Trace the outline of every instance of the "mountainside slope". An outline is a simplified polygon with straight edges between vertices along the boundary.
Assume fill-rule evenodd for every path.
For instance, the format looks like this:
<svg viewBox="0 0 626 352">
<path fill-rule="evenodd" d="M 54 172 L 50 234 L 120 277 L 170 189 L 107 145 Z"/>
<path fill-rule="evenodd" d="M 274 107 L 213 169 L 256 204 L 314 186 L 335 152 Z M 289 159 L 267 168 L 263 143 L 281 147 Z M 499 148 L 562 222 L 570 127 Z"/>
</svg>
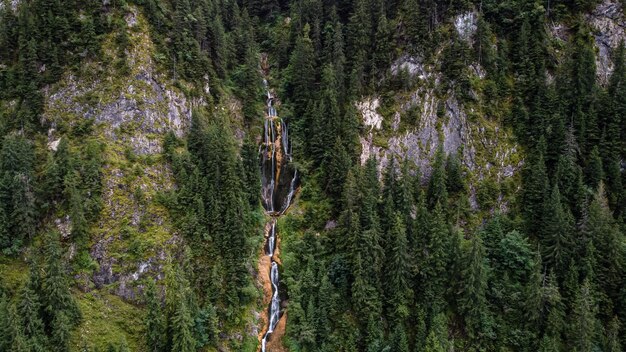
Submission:
<svg viewBox="0 0 626 352">
<path fill-rule="evenodd" d="M 610 0 L 554 1 L 304 0 L 166 0 L 0 1 L 0 351 L 261 351 L 266 340 L 269 351 L 620 351 L 626 344 L 626 167 L 626 110 L 625 17 L 622 3 Z M 269 197 L 289 198 L 284 214 L 267 207 Z"/>
</svg>

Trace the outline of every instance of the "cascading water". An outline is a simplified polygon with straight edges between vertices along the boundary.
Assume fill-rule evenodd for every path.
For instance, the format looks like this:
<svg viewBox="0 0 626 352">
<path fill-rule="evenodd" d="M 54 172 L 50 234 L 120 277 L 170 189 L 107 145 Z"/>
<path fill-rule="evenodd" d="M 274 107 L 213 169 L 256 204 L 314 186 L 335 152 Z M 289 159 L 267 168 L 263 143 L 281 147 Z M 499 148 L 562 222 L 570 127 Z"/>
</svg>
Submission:
<svg viewBox="0 0 626 352">
<path fill-rule="evenodd" d="M 259 151 L 261 155 L 262 187 L 262 202 L 267 214 L 271 217 L 268 224 L 268 233 L 265 248 L 265 253 L 270 259 L 270 278 L 272 290 L 271 301 L 269 305 L 269 320 L 267 328 L 261 342 L 261 351 L 266 352 L 267 344 L 281 317 L 281 299 L 279 289 L 279 279 L 278 263 L 275 258 L 277 242 L 276 222 L 278 217 L 284 213 L 290 206 L 298 185 L 298 174 L 291 164 L 292 158 L 292 152 L 289 140 L 288 125 L 278 117 L 272 94 L 269 88 L 267 80 L 263 80 L 264 85 L 267 92 L 267 113 L 264 123 L 264 132 L 262 142 Z"/>
</svg>

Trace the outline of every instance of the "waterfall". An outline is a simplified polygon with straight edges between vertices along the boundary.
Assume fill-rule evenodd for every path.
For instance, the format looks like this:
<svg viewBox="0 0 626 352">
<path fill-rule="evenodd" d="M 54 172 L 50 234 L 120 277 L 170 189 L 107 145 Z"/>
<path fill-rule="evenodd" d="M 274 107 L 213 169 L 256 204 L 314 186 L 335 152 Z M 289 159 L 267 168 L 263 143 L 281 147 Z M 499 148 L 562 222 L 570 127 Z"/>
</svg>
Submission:
<svg viewBox="0 0 626 352">
<path fill-rule="evenodd" d="M 275 257 L 277 242 L 277 218 L 286 212 L 290 205 L 297 190 L 299 180 L 297 170 L 291 165 L 292 159 L 292 150 L 289 141 L 289 133 L 287 123 L 278 117 L 277 111 L 274 105 L 275 99 L 269 87 L 268 81 L 264 78 L 263 83 L 266 90 L 267 101 L 262 144 L 258 149 L 261 156 L 262 186 L 262 201 L 265 211 L 269 215 L 267 240 L 265 246 L 265 254 L 270 257 L 270 278 L 272 290 L 271 302 L 268 308 L 268 316 L 269 320 L 267 328 L 261 342 L 261 351 L 266 352 L 268 340 L 275 329 L 281 317 L 281 299 L 279 289 L 280 278 L 278 264 Z"/>
</svg>

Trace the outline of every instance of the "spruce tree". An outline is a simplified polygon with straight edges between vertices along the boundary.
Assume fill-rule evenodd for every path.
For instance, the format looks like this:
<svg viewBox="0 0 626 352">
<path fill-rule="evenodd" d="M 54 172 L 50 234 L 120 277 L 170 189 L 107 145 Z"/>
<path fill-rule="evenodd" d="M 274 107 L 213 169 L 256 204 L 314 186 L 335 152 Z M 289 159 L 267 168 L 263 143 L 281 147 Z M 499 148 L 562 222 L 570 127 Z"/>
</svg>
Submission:
<svg viewBox="0 0 626 352">
<path fill-rule="evenodd" d="M 545 140 L 541 140 L 536 149 L 532 154 L 533 156 L 529 162 L 528 166 L 524 171 L 524 183 L 522 199 L 522 210 L 526 223 L 527 233 L 531 236 L 538 236 L 543 227 L 542 221 L 544 212 L 544 206 L 549 194 L 549 186 L 547 172 L 544 158 L 545 148 Z"/>
<path fill-rule="evenodd" d="M 437 203 L 444 207 L 447 203 L 447 179 L 445 168 L 445 153 L 443 149 L 443 144 L 440 144 L 435 154 L 435 159 L 432 168 L 432 172 L 427 191 L 427 200 L 430 209 L 433 209 Z"/>
<path fill-rule="evenodd" d="M 620 322 L 618 318 L 614 317 L 609 323 L 608 327 L 606 330 L 606 334 L 604 346 L 604 350 L 608 352 L 617 352 L 622 351 L 620 339 L 619 335 L 620 327 Z"/>
<path fill-rule="evenodd" d="M 588 163 L 585 171 L 587 183 L 588 186 L 595 190 L 603 179 L 603 166 L 598 147 L 594 146 L 591 151 Z"/>
<path fill-rule="evenodd" d="M 9 313 L 9 319 L 11 322 L 11 329 L 12 341 L 11 346 L 9 350 L 13 352 L 30 352 L 30 347 L 24 335 L 22 320 L 17 311 L 15 305 L 10 305 L 8 315 Z"/>
<path fill-rule="evenodd" d="M 295 135 L 299 140 L 293 142 L 303 143 L 307 140 L 305 137 L 305 132 L 312 122 L 305 119 L 307 109 L 315 91 L 315 63 L 313 45 L 309 35 L 310 27 L 305 26 L 303 33 L 298 38 L 290 58 L 289 65 L 286 70 L 285 76 L 284 97 L 293 103 L 293 115 L 295 120 L 292 124 Z M 301 152 L 308 152 L 304 155 L 310 155 L 308 149 Z M 294 150 L 297 150 L 295 143 Z"/>
<path fill-rule="evenodd" d="M 68 344 L 69 332 L 81 319 L 81 313 L 71 293 L 67 276 L 62 259 L 58 232 L 49 232 L 46 237 L 45 260 L 44 270 L 45 274 L 42 281 L 42 295 L 46 319 L 44 319 L 47 325 L 49 331 L 54 332 L 52 339 L 54 344 L 62 348 Z"/>
<path fill-rule="evenodd" d="M 406 230 L 398 213 L 394 217 L 391 229 L 386 239 L 391 245 L 389 246 L 390 252 L 387 253 L 386 268 L 385 273 L 387 274 L 385 288 L 390 293 L 387 304 L 390 309 L 388 313 L 391 320 L 400 325 L 409 314 L 409 310 L 408 301 L 410 293 L 408 282 L 409 276 Z"/>
<path fill-rule="evenodd" d="M 52 330 L 50 341 L 51 345 L 54 346 L 54 351 L 61 352 L 68 352 L 70 349 L 70 342 L 72 325 L 73 325 L 70 319 L 66 314 L 65 310 L 60 310 L 55 312 L 50 325 Z"/>
<path fill-rule="evenodd" d="M 574 301 L 570 318 L 569 333 L 569 345 L 572 350 L 578 352 L 591 352 L 598 348 L 598 322 L 596 319 L 597 308 L 589 279 L 585 279 L 583 283 L 579 288 Z"/>
<path fill-rule="evenodd" d="M 196 343 L 192 335 L 193 321 L 190 311 L 184 298 L 178 300 L 174 314 L 172 318 L 172 328 L 173 334 L 172 338 L 173 342 L 173 351 L 192 352 L 196 350 L 195 345 Z"/>
<path fill-rule="evenodd" d="M 241 149 L 241 156 L 244 169 L 243 179 L 243 183 L 246 188 L 247 198 L 252 210 L 259 206 L 259 196 L 261 193 L 261 182 L 259 170 L 260 161 L 259 160 L 257 147 L 253 144 L 251 140 L 246 139 Z"/>
<path fill-rule="evenodd" d="M 367 81 L 366 75 L 369 71 L 369 61 L 368 50 L 371 46 L 371 20 L 368 14 L 365 0 L 356 0 L 353 5 L 353 9 L 347 28 L 347 49 L 351 54 L 352 60 L 352 64 L 350 68 L 349 88 L 350 96 L 356 98 L 363 94 Z"/>
<path fill-rule="evenodd" d="M 565 319 L 564 307 L 555 275 L 551 272 L 545 280 L 546 282 L 542 290 L 543 305 L 542 310 L 542 314 L 544 321 L 544 335 L 541 342 L 541 351 L 560 351 L 562 348 L 562 336 L 565 325 L 564 319 Z"/>
<path fill-rule="evenodd" d="M 42 309 L 40 299 L 37 290 L 39 289 L 37 286 L 37 278 L 35 278 L 34 270 L 31 270 L 31 275 L 26 283 L 20 291 L 17 311 L 20 316 L 25 339 L 27 342 L 31 351 L 35 352 L 44 351 L 46 340 L 44 329 L 44 325 L 40 315 Z"/>
<path fill-rule="evenodd" d="M 387 70 L 390 65 L 392 57 L 392 48 L 390 24 L 389 23 L 387 17 L 383 11 L 377 21 L 377 27 L 375 31 L 372 64 L 370 77 L 372 77 L 372 83 L 373 83 L 384 77 Z"/>
<path fill-rule="evenodd" d="M 545 210 L 543 214 L 543 220 L 544 226 L 540 240 L 542 253 L 546 264 L 549 268 L 553 268 L 559 273 L 565 272 L 570 256 L 575 245 L 574 240 L 574 227 L 572 215 L 566 207 L 562 203 L 558 185 L 554 185 L 551 194 L 545 205 Z"/>
<path fill-rule="evenodd" d="M 329 161 L 326 167 L 325 173 L 326 175 L 326 191 L 336 205 L 335 209 L 339 209 L 340 200 L 347 173 L 351 166 L 351 161 L 346 151 L 342 141 L 338 136 L 333 147 L 329 154 Z"/>
<path fill-rule="evenodd" d="M 155 283 L 153 280 L 149 280 L 146 286 L 146 297 L 147 313 L 145 318 L 147 345 L 150 352 L 160 352 L 164 350 L 164 337 L 165 331 L 164 318 L 160 301 L 157 292 Z"/>
<path fill-rule="evenodd" d="M 604 192 L 604 186 L 600 184 L 592 202 L 589 206 L 587 222 L 584 227 L 589 229 L 589 236 L 594 248 L 593 269 L 593 281 L 597 287 L 602 289 L 603 293 L 609 298 L 609 302 L 601 301 L 603 312 L 608 320 L 611 315 L 611 307 L 620 300 L 620 292 L 623 286 L 624 269 L 623 258 L 624 251 L 620 245 L 624 238 L 623 234 L 617 227 L 610 210 Z"/>
<path fill-rule="evenodd" d="M 492 334 L 491 327 L 492 322 L 488 308 L 488 303 L 486 299 L 486 295 L 488 275 L 488 267 L 486 262 L 485 251 L 480 235 L 476 235 L 471 241 L 469 252 L 465 255 L 462 273 L 462 292 L 460 306 L 466 321 L 466 327 L 469 333 L 470 337 L 474 342 L 476 346 L 487 346 L 486 339 Z"/>
<path fill-rule="evenodd" d="M 5 293 L 0 291 L 0 351 L 9 351 L 12 344 L 13 339 L 13 335 L 12 330 L 13 322 L 11 321 L 9 311 L 10 307 L 10 303 Z"/>
<path fill-rule="evenodd" d="M 315 163 L 325 168 L 332 157 L 333 153 L 337 152 L 329 142 L 341 137 L 341 127 L 340 110 L 338 102 L 337 84 L 334 67 L 327 65 L 323 68 L 321 85 L 321 89 L 316 107 L 315 112 L 312 116 L 311 127 L 311 154 Z M 326 182 L 330 181 L 326 178 Z"/>
<path fill-rule="evenodd" d="M 426 252 L 421 281 L 424 286 L 424 304 L 429 308 L 431 312 L 437 313 L 442 307 L 445 301 L 444 298 L 448 276 L 445 274 L 449 267 L 449 261 L 448 252 L 449 248 L 450 234 L 441 205 L 437 203 L 429 221 L 428 235 L 426 241 Z"/>
</svg>

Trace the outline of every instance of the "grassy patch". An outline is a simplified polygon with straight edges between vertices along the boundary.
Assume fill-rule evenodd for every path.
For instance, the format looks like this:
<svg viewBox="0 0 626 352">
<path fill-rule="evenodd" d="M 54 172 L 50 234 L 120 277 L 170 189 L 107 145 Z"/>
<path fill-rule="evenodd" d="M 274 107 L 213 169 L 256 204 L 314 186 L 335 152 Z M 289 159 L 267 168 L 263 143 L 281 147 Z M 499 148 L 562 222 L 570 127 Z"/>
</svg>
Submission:
<svg viewBox="0 0 626 352">
<path fill-rule="evenodd" d="M 2 287 L 12 292 L 16 292 L 24 281 L 26 280 L 29 272 L 28 265 L 24 261 L 14 258 L 7 257 L 3 255 L 0 255 L 0 283 Z"/>
<path fill-rule="evenodd" d="M 85 344 L 96 349 L 105 350 L 109 343 L 118 344 L 125 339 L 131 351 L 148 351 L 143 341 L 144 331 L 143 318 L 144 314 L 140 308 L 125 302 L 120 297 L 94 291 L 90 293 L 74 292 L 83 316 L 82 324 L 72 333 L 71 346 L 71 351 L 80 351 Z"/>
</svg>

